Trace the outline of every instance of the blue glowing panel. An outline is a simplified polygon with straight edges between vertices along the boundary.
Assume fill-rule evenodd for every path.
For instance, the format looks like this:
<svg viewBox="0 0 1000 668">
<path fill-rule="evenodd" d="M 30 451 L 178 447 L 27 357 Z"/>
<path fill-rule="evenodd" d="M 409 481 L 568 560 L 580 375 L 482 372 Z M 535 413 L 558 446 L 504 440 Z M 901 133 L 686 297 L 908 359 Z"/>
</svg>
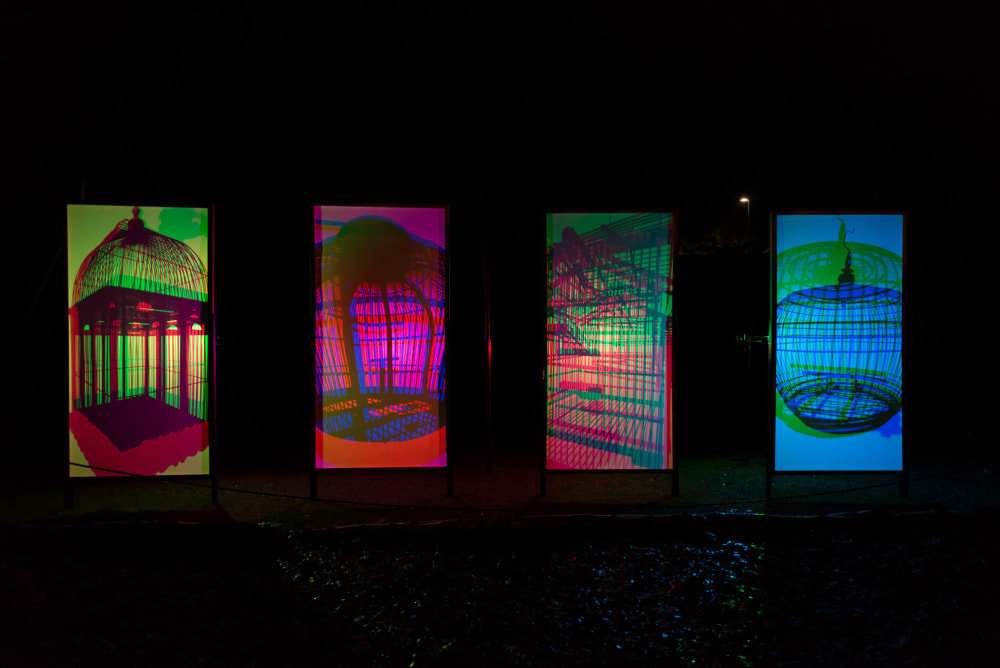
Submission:
<svg viewBox="0 0 1000 668">
<path fill-rule="evenodd" d="M 903 254 L 904 220 L 902 213 L 878 214 L 779 214 L 775 216 L 775 249 L 776 255 L 774 343 L 775 365 L 775 471 L 902 471 L 902 410 Z"/>
</svg>

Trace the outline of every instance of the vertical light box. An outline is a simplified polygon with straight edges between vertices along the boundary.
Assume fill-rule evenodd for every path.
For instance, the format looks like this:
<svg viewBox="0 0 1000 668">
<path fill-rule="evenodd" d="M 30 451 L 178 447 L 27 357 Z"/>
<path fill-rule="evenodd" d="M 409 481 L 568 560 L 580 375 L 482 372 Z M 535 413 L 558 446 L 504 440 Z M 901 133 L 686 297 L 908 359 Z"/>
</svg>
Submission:
<svg viewBox="0 0 1000 668">
<path fill-rule="evenodd" d="M 209 317 L 209 209 L 202 208 L 69 205 L 67 211 L 69 334 L 69 476 L 78 477 L 126 474 L 147 475 L 209 474 L 210 349 L 206 321 Z"/>
<path fill-rule="evenodd" d="M 902 213 L 775 214 L 774 219 L 774 332 L 775 430 L 774 471 L 903 471 L 903 331 L 905 218 Z"/>
<path fill-rule="evenodd" d="M 314 208 L 316 397 L 315 468 L 389 468 L 442 467 L 447 466 L 445 396 L 446 244 L 447 208 L 318 206 Z"/>
<path fill-rule="evenodd" d="M 676 228 L 673 213 L 552 213 L 547 215 L 547 381 L 546 470 L 587 470 L 672 469 L 672 277 Z"/>
</svg>

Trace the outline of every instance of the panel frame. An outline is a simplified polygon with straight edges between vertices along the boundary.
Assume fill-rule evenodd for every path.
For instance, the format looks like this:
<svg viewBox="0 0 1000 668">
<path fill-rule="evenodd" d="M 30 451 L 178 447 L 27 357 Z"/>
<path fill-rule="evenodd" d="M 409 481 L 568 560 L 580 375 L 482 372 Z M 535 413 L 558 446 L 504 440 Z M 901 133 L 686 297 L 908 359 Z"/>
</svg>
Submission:
<svg viewBox="0 0 1000 668">
<path fill-rule="evenodd" d="M 900 496 L 906 498 L 909 492 L 909 476 L 907 419 L 902 422 L 901 469 L 811 469 L 793 470 L 776 468 L 777 429 L 774 409 L 777 399 L 777 356 L 776 352 L 777 336 L 777 216 L 814 215 L 844 216 L 861 215 L 889 215 L 902 217 L 902 266 L 901 385 L 901 412 L 905 408 L 908 395 L 907 323 L 908 319 L 908 216 L 905 210 L 883 210 L 867 209 L 829 210 L 795 209 L 771 211 L 770 216 L 770 311 L 768 345 L 770 384 L 770 434 L 771 446 L 768 453 L 765 486 L 765 502 L 773 501 L 774 477 L 783 475 L 836 476 L 852 475 L 899 476 Z"/>
<path fill-rule="evenodd" d="M 68 461 L 64 475 L 64 506 L 68 509 L 75 505 L 75 486 L 81 484 L 89 486 L 108 479 L 123 478 L 174 481 L 181 484 L 198 484 L 208 478 L 212 504 L 218 501 L 218 461 L 219 453 L 217 395 L 217 341 L 215 291 L 215 229 L 216 213 L 214 203 L 204 204 L 193 204 L 189 202 L 161 200 L 155 203 L 147 202 L 141 205 L 130 205 L 115 201 L 68 201 L 62 207 L 62 240 L 66 245 L 67 259 L 63 266 L 66 271 L 63 284 L 68 286 L 80 269 L 69 267 L 69 223 L 70 207 L 80 206 L 95 207 L 121 207 L 194 208 L 207 210 L 208 215 L 207 236 L 207 300 L 202 309 L 201 325 L 206 339 L 206 419 L 209 423 L 208 444 L 208 473 L 158 474 L 148 475 L 108 468 L 89 466 L 85 467 L 114 474 L 109 476 L 72 476 L 73 467 L 86 466 Z M 71 384 L 74 372 L 72 355 L 65 362 Z M 68 450 L 70 429 L 70 412 L 66 413 L 65 425 L 67 437 L 66 446 Z M 73 327 L 68 318 L 67 325 L 68 347 L 72 346 Z M 72 402 L 72 385 L 69 389 L 69 401 Z M 140 197 L 132 201 L 147 201 Z M 66 308 L 73 308 L 71 303 Z"/>
<path fill-rule="evenodd" d="M 541 311 L 539 359 L 539 394 L 541 432 L 539 452 L 540 466 L 540 492 L 543 497 L 548 493 L 548 475 L 592 475 L 603 476 L 644 474 L 654 476 L 670 476 L 670 496 L 679 496 L 679 457 L 676 441 L 676 413 L 674 412 L 677 376 L 673 359 L 673 350 L 676 346 L 676 289 L 677 281 L 675 273 L 679 222 L 678 210 L 674 208 L 623 208 L 582 209 L 564 208 L 546 210 L 540 214 L 539 228 L 541 232 L 541 285 L 546 286 L 543 295 L 547 294 L 549 277 L 547 268 L 548 236 L 548 219 L 549 215 L 572 214 L 590 214 L 605 215 L 628 214 L 668 214 L 671 218 L 669 236 L 671 248 L 670 269 L 670 290 L 671 314 L 674 320 L 668 382 L 669 392 L 669 417 L 665 426 L 669 431 L 669 455 L 671 464 L 670 468 L 650 469 L 557 469 L 548 467 L 548 409 L 548 335 L 547 298 L 544 302 Z"/>
<path fill-rule="evenodd" d="M 322 281 L 315 268 L 315 210 L 322 207 L 398 208 L 417 209 L 443 209 L 445 218 L 444 279 L 444 343 L 443 358 L 445 370 L 445 388 L 442 420 L 445 426 L 445 446 L 446 462 L 444 467 L 400 467 L 396 466 L 378 467 L 317 467 L 316 460 L 315 426 L 319 416 L 313 410 L 312 417 L 312 442 L 310 465 L 309 498 L 319 499 L 319 476 L 321 472 L 332 475 L 349 475 L 353 472 L 421 472 L 445 470 L 446 496 L 452 497 L 454 493 L 454 458 L 451 452 L 448 426 L 451 413 L 451 351 L 453 346 L 449 341 L 451 325 L 451 204 L 375 201 L 343 201 L 335 203 L 325 203 L 313 202 L 310 207 L 311 221 L 310 232 L 311 284 L 313 299 L 311 320 L 313 324 L 311 337 L 313 360 L 315 360 L 316 331 L 315 326 L 315 294 Z M 315 374 L 313 374 L 313 396 L 315 400 Z"/>
</svg>

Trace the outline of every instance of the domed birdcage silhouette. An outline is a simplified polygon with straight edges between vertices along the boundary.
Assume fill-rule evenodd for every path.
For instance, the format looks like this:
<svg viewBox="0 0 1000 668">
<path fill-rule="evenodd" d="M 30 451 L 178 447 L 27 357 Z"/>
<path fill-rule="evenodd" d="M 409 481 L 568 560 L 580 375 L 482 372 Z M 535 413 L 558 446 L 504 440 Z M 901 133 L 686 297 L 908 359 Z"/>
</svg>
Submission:
<svg viewBox="0 0 1000 668">
<path fill-rule="evenodd" d="M 776 312 L 776 387 L 786 406 L 808 427 L 832 435 L 849 435 L 879 428 L 900 410 L 902 389 L 902 260 L 896 254 L 879 247 L 860 243 L 822 242 L 798 246 L 780 254 L 777 259 L 777 283 L 780 287 Z"/>
<path fill-rule="evenodd" d="M 428 435 L 443 427 L 445 320 L 444 252 L 439 248 L 413 239 L 402 227 L 386 219 L 369 217 L 351 220 L 333 237 L 317 245 L 316 268 L 320 281 L 316 291 L 316 366 L 317 428 L 325 434 L 348 441 L 369 442 L 405 441 Z"/>
<path fill-rule="evenodd" d="M 208 296 L 206 267 L 196 253 L 184 243 L 147 228 L 136 206 L 132 218 L 120 221 L 94 250 L 82 261 L 74 281 L 71 310 L 72 349 L 72 407 L 87 416 L 120 450 L 130 449 L 145 440 L 207 419 L 207 344 L 201 317 Z"/>
</svg>

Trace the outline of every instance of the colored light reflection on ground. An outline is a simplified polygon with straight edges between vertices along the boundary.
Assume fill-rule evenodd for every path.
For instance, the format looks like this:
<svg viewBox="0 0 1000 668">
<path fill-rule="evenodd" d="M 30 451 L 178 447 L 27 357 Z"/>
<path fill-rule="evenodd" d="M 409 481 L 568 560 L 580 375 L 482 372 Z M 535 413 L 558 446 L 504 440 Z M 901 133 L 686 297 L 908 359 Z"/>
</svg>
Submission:
<svg viewBox="0 0 1000 668">
<path fill-rule="evenodd" d="M 992 608 L 1000 597 L 1000 582 L 994 576 L 1000 553 L 995 527 L 1000 497 L 995 478 L 955 461 L 916 459 L 908 499 L 900 499 L 896 476 L 788 476 L 776 481 L 777 500 L 768 507 L 757 500 L 763 489 L 763 457 L 686 457 L 681 500 L 667 496 L 663 477 L 607 473 L 609 483 L 595 488 L 592 475 L 567 473 L 551 481 L 547 497 L 537 497 L 537 468 L 515 459 L 500 458 L 492 473 L 467 469 L 458 476 L 456 499 L 444 499 L 440 471 L 356 472 L 320 486 L 321 497 L 335 494 L 353 503 L 303 499 L 303 475 L 269 471 L 220 473 L 219 505 L 209 505 L 209 489 L 184 480 L 115 478 L 76 481 L 74 509 L 62 511 L 63 490 L 14 487 L 0 504 L 0 591 L 8 605 L 1 665 L 38 665 L 42 647 L 45 665 L 161 665 L 167 655 L 171 665 L 372 665 L 515 665 L 548 666 L 608 664 L 739 666 L 994 666 L 999 637 Z"/>
<path fill-rule="evenodd" d="M 995 534 L 996 511 L 959 514 L 855 515 L 852 519 L 730 516 L 679 518 L 523 522 L 454 528 L 433 523 L 316 531 L 230 523 L 219 511 L 214 524 L 191 523 L 178 514 L 174 522 L 98 521 L 0 528 L 0 590 L 13 613 L 5 617 L 4 665 L 162 665 L 166 655 L 170 665 L 311 665 L 315 659 L 338 665 L 503 665 L 548 666 L 614 664 L 724 666 L 994 666 L 997 629 L 991 609 L 1000 594 L 994 573 L 1000 550 Z"/>
<path fill-rule="evenodd" d="M 572 659 L 586 663 L 616 659 L 678 660 L 688 665 L 702 665 L 709 655 L 726 665 L 751 666 L 759 652 L 763 609 L 758 570 L 765 551 L 760 545 L 705 536 L 703 541 L 668 544 L 576 539 L 554 542 L 539 535 L 514 535 L 497 540 L 474 540 L 463 548 L 450 540 L 440 545 L 427 540 L 385 542 L 368 538 L 335 543 L 301 542 L 292 555 L 278 560 L 288 579 L 306 592 L 320 615 L 333 615 L 351 637 L 362 638 L 359 660 L 376 665 L 410 665 L 439 661 L 553 664 Z M 446 622 L 441 619 L 442 608 L 448 610 Z"/>
</svg>

